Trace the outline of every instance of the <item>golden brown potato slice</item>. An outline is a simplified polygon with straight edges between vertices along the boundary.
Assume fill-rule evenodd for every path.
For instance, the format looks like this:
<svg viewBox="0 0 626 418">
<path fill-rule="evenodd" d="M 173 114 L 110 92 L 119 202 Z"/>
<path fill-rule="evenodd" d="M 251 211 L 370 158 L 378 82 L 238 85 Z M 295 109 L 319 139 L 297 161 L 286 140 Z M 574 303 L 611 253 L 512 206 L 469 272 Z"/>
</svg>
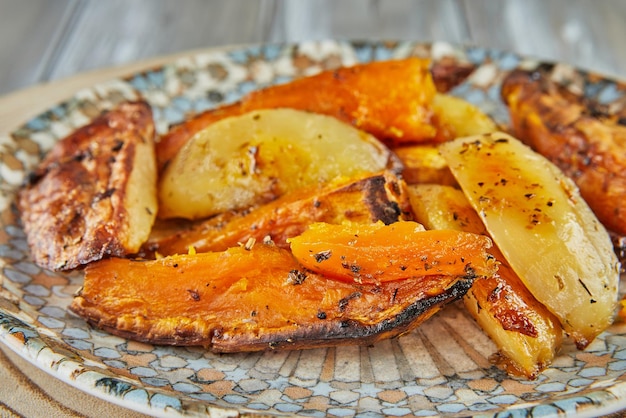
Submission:
<svg viewBox="0 0 626 418">
<path fill-rule="evenodd" d="M 508 264 L 496 246 L 488 250 L 500 263 L 497 275 L 476 281 L 463 299 L 467 309 L 500 350 L 494 359 L 511 374 L 520 374 L 528 378 L 534 378 L 546 367 L 550 365 L 561 344 L 562 330 L 557 318 L 535 299 Z M 483 222 L 460 190 L 449 186 L 424 184 L 409 186 L 409 192 L 416 219 L 429 229 L 450 229 L 488 235 Z"/>
<path fill-rule="evenodd" d="M 493 133 L 478 136 L 459 138 L 441 145 L 440 150 L 468 200 L 480 215 L 489 233 L 509 263 L 532 294 L 558 318 L 563 328 L 581 349 L 587 346 L 594 338 L 611 324 L 617 299 L 619 278 L 619 265 L 608 234 L 581 196 L 573 182 L 548 160 L 508 134 Z"/>
<path fill-rule="evenodd" d="M 215 352 L 232 352 L 280 349 L 297 349 L 348 344 L 370 344 L 376 341 L 401 335 L 411 330 L 440 310 L 442 306 L 461 297 L 471 285 L 473 278 L 442 275 L 409 278 L 373 285 L 367 285 L 329 279 L 305 270 L 296 262 L 289 251 L 265 244 L 256 244 L 252 248 L 234 247 L 222 252 L 172 256 L 152 261 L 133 261 L 125 259 L 110 259 L 91 264 L 86 268 L 84 286 L 70 308 L 95 326 L 122 337 L 158 344 L 185 345 L 202 345 Z"/>
<path fill-rule="evenodd" d="M 374 137 L 333 117 L 289 109 L 272 109 L 256 111 L 221 120 L 201 131 L 186 144 L 166 168 L 160 180 L 159 191 L 159 217 L 164 218 L 180 217 L 190 219 L 199 219 L 231 210 L 240 210 L 268 202 L 284 194 L 304 187 L 321 186 L 343 179 L 352 179 L 398 166 L 398 161 L 394 154 Z"/>
<path fill-rule="evenodd" d="M 101 116 L 57 143 L 39 165 L 26 186 L 19 192 L 18 203 L 32 256 L 41 267 L 56 270 L 68 270 L 108 256 L 123 256 L 137 252 L 149 235 L 157 212 L 156 189 L 156 167 L 154 149 L 155 131 L 150 106 L 143 102 L 125 103 Z"/>
<path fill-rule="evenodd" d="M 191 246 L 198 252 L 221 251 L 234 246 L 247 243 L 251 239 L 260 242 L 267 238 L 271 239 L 277 246 L 288 248 L 287 239 L 301 233 L 313 222 L 324 222 L 338 224 L 346 221 L 372 224 L 380 220 L 386 224 L 413 218 L 405 183 L 392 172 L 385 173 L 361 179 L 344 185 L 333 187 L 305 189 L 287 194 L 276 200 L 240 214 L 230 213 L 221 214 L 185 228 L 180 228 L 169 234 L 160 234 L 151 239 L 144 245 L 145 255 L 149 256 L 156 251 L 159 255 L 185 254 Z"/>
<path fill-rule="evenodd" d="M 542 73 L 518 70 L 513 72 L 503 81 L 502 96 L 509 107 L 513 131 L 515 135 L 554 163 L 577 184 L 582 196 L 588 203 L 603 224 L 609 229 L 626 236 L 626 151 L 626 128 L 621 119 L 598 111 L 598 107 L 586 103 L 584 99 L 559 86 Z"/>
</svg>

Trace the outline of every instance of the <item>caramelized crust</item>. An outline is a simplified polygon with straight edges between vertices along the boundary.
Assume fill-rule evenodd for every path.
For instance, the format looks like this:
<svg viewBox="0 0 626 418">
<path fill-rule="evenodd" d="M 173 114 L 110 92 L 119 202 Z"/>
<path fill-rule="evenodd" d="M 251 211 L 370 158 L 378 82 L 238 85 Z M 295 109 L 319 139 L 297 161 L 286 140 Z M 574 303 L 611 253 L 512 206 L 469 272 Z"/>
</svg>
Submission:
<svg viewBox="0 0 626 418">
<path fill-rule="evenodd" d="M 619 117 L 600 112 L 598 107 L 585 102 L 583 98 L 575 95 L 549 79 L 547 75 L 539 71 L 531 72 L 518 70 L 511 73 L 503 82 L 502 95 L 510 110 L 512 128 L 516 136 L 527 143 L 552 161 L 567 175 L 575 181 L 583 197 L 603 224 L 609 229 L 622 235 L 626 234 L 626 155 L 626 128 Z"/>
<path fill-rule="evenodd" d="M 108 259 L 87 266 L 84 286 L 70 308 L 95 326 L 122 337 L 158 344 L 183 345 L 203 345 L 215 352 L 233 352 L 278 349 L 297 349 L 348 344 L 367 344 L 406 333 L 430 317 L 448 303 L 461 297 L 471 285 L 473 278 L 438 275 L 410 278 L 373 285 L 368 285 L 332 280 L 302 269 L 287 250 L 259 243 L 252 248 L 236 247 L 221 253 L 206 253 L 168 257 L 153 261 L 133 261 L 125 259 Z"/>
<path fill-rule="evenodd" d="M 468 311 L 499 348 L 499 353 L 492 358 L 510 374 L 522 375 L 528 378 L 534 378 L 545 368 L 550 365 L 561 345 L 562 337 L 562 330 L 557 318 L 539 303 L 508 264 L 502 253 L 494 246 L 488 250 L 499 263 L 498 274 L 476 281 L 464 297 L 465 306 Z M 409 193 L 417 222 L 423 223 L 426 228 L 437 229 L 450 229 L 488 235 L 485 226 L 462 192 L 449 186 L 435 185 L 418 185 L 409 187 Z"/>
<path fill-rule="evenodd" d="M 397 221 L 411 219 L 411 209 L 405 185 L 403 181 L 390 171 L 386 173 L 362 179 L 340 186 L 330 187 L 320 190 L 303 190 L 288 194 L 270 203 L 255 208 L 244 214 L 224 213 L 195 224 L 186 229 L 180 228 L 169 234 L 154 234 L 143 247 L 143 256 L 149 256 L 156 251 L 162 255 L 185 254 L 191 246 L 198 252 L 221 251 L 252 239 L 259 242 L 269 237 L 277 246 L 288 248 L 287 239 L 300 234 L 313 222 L 323 222 L 339 224 L 345 221 L 370 224 L 379 221 L 389 224 Z"/>
<path fill-rule="evenodd" d="M 108 256 L 123 256 L 137 251 L 148 236 L 156 213 L 156 172 L 154 152 L 154 141 L 155 131 L 150 106 L 144 102 L 126 103 L 96 119 L 88 125 L 77 130 L 57 143 L 32 174 L 28 183 L 19 193 L 18 204 L 32 257 L 42 267 L 54 270 L 68 270 Z"/>
</svg>

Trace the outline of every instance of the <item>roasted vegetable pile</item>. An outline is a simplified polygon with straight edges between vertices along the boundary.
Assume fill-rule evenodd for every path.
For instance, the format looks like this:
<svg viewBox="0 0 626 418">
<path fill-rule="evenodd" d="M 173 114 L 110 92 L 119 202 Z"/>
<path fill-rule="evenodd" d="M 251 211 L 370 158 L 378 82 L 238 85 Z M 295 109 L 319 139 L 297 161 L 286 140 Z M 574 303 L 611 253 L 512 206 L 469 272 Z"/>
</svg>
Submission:
<svg viewBox="0 0 626 418">
<path fill-rule="evenodd" d="M 623 153 L 622 128 L 611 119 L 592 117 L 565 95 L 545 97 L 528 79 L 514 72 L 504 83 L 503 96 L 510 107 L 514 136 L 506 133 L 476 107 L 443 91 L 467 75 L 469 68 L 438 67 L 426 59 L 410 58 L 340 68 L 250 93 L 240 101 L 201 113 L 157 137 L 147 103 L 124 103 L 58 142 L 19 193 L 18 204 L 34 260 L 46 269 L 69 270 L 84 267 L 84 285 L 69 308 L 95 326 L 124 337 L 158 344 L 201 345 L 218 352 L 296 349 L 344 344 L 366 344 L 407 333 L 451 302 L 462 298 L 468 311 L 498 346 L 497 362 L 509 372 L 533 378 L 553 361 L 565 333 L 581 350 L 612 323 L 618 292 L 619 264 L 605 227 L 623 234 L 623 170 L 614 168 Z M 611 217 L 601 202 L 611 202 Z"/>
</svg>

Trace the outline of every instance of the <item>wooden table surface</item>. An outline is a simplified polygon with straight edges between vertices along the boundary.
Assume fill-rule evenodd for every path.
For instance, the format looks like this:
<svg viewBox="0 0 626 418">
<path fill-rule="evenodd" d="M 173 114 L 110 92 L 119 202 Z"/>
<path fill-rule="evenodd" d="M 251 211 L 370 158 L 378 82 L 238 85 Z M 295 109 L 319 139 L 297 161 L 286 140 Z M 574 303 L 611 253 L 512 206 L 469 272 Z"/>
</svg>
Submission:
<svg viewBox="0 0 626 418">
<path fill-rule="evenodd" d="M 0 0 L 0 133 L 8 132 L 26 120 L 82 87 L 149 65 L 166 61 L 174 54 L 224 45 L 326 39 L 365 39 L 438 40 L 492 47 L 550 60 L 566 62 L 587 69 L 626 79 L 626 48 L 622 47 L 626 36 L 626 1 L 622 0 L 333 0 L 176 0 Z M 140 415 L 96 399 L 55 380 L 24 361 L 0 343 L 0 416 L 136 416 Z"/>
</svg>

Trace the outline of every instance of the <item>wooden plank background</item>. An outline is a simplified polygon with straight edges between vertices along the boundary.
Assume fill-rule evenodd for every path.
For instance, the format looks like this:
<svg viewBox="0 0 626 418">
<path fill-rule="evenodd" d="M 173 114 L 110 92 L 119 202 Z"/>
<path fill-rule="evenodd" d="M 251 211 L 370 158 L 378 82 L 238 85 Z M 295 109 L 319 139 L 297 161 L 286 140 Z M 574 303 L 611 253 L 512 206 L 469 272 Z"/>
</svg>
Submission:
<svg viewBox="0 0 626 418">
<path fill-rule="evenodd" d="M 622 0 L 342 0 L 105 0 L 0 0 L 0 95 L 35 84 L 66 77 L 89 70 L 119 65 L 142 59 L 188 50 L 221 45 L 263 42 L 286 42 L 315 39 L 381 39 L 440 40 L 499 48 L 547 59 L 567 62 L 588 69 L 626 78 L 626 49 L 621 46 L 626 36 L 626 2 Z"/>
</svg>

